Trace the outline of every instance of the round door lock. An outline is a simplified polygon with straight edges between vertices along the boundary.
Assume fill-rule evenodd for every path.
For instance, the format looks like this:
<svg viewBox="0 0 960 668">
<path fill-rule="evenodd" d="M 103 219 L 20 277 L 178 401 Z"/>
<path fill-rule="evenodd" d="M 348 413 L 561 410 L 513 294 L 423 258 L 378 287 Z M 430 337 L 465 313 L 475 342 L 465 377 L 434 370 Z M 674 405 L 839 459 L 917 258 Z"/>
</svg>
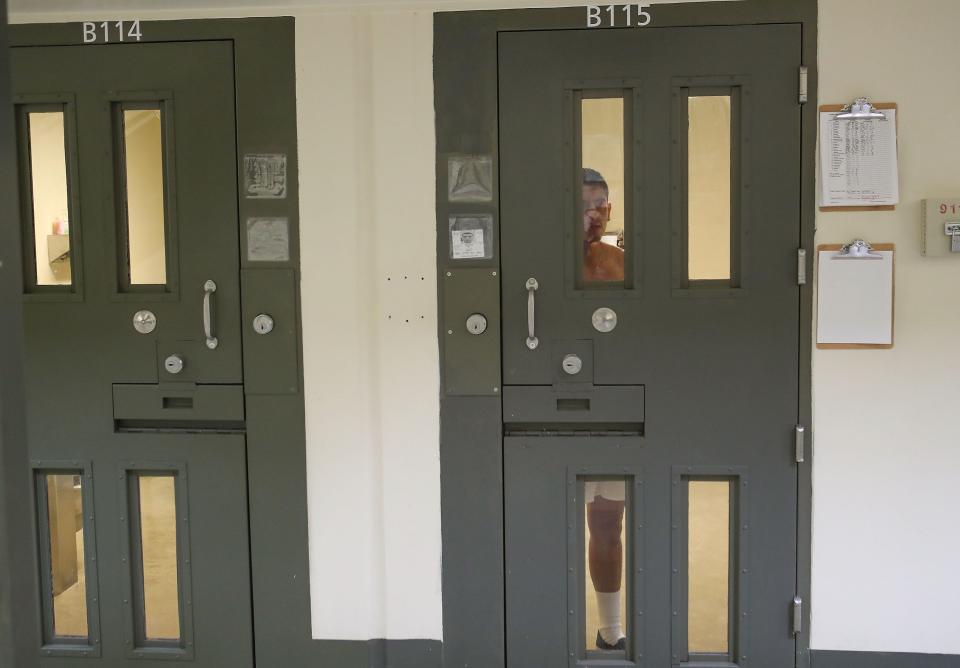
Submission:
<svg viewBox="0 0 960 668">
<path fill-rule="evenodd" d="M 466 321 L 466 327 L 468 332 L 473 335 L 482 335 L 487 329 L 488 323 L 487 319 L 483 314 L 475 313 L 470 315 Z"/>
<path fill-rule="evenodd" d="M 178 374 L 183 370 L 185 363 L 182 357 L 178 354 L 172 354 L 167 357 L 164 362 L 164 367 L 167 372 L 171 374 Z"/>
<path fill-rule="evenodd" d="M 565 373 L 569 375 L 577 375 L 582 370 L 583 364 L 582 360 L 577 354 L 567 354 L 562 361 L 562 367 Z"/>
<path fill-rule="evenodd" d="M 253 321 L 253 328 L 255 332 L 261 335 L 265 335 L 270 333 L 273 331 L 275 324 L 274 320 L 269 314 L 258 314 Z"/>
<path fill-rule="evenodd" d="M 141 334 L 148 334 L 154 331 L 157 324 L 157 320 L 155 314 L 148 310 L 140 310 L 133 315 L 133 325 L 135 330 Z"/>
<path fill-rule="evenodd" d="M 613 309 L 606 307 L 602 307 L 595 310 L 592 316 L 592 324 L 597 331 L 603 333 L 609 333 L 617 326 L 618 318 L 616 313 Z"/>
</svg>

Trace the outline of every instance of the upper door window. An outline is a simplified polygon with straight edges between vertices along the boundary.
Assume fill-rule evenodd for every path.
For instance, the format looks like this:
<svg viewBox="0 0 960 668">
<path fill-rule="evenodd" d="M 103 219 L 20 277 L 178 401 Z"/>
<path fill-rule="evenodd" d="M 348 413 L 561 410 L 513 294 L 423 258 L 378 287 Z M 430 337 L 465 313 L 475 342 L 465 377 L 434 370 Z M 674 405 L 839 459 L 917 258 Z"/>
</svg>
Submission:
<svg viewBox="0 0 960 668">
<path fill-rule="evenodd" d="M 24 182 L 25 242 L 30 250 L 25 257 L 25 280 L 28 290 L 50 286 L 72 286 L 74 281 L 74 258 L 71 228 L 71 205 L 66 138 L 65 105 L 39 105 L 24 108 L 20 116 L 21 128 L 20 136 L 21 176 Z"/>
<path fill-rule="evenodd" d="M 168 283 L 166 180 L 164 113 L 160 103 L 117 103 L 115 119 L 118 125 L 119 161 L 118 190 L 120 253 L 120 274 L 121 290 L 134 289 L 138 286 L 164 286 Z"/>
<path fill-rule="evenodd" d="M 690 281 L 728 281 L 731 277 L 731 148 L 731 95 L 696 95 L 691 93 L 688 99 L 688 275 Z"/>
<path fill-rule="evenodd" d="M 600 283 L 623 285 L 625 278 L 625 237 L 627 204 L 625 190 L 625 100 L 622 94 L 610 97 L 609 92 L 594 94 L 583 92 L 580 96 L 578 112 L 579 124 L 579 189 L 577 210 L 582 214 L 582 226 L 578 230 L 580 242 L 577 247 L 580 269 L 580 279 L 583 284 Z"/>
</svg>

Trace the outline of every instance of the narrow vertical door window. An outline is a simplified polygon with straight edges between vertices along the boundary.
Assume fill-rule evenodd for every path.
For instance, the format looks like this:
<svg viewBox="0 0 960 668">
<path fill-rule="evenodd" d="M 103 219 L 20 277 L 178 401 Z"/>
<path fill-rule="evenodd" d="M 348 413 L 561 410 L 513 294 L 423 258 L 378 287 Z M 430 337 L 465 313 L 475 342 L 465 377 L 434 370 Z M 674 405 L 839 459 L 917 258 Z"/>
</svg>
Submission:
<svg viewBox="0 0 960 668">
<path fill-rule="evenodd" d="M 583 283 L 623 283 L 625 279 L 625 215 L 626 209 L 625 170 L 624 97 L 582 97 L 579 110 L 580 130 L 580 173 L 578 177 L 581 228 L 579 236 L 581 243 L 577 250 L 581 266 L 581 279 Z"/>
<path fill-rule="evenodd" d="M 732 163 L 731 116 L 731 97 L 727 95 L 695 96 L 688 97 L 688 222 L 688 276 L 690 281 L 725 280 L 731 279 L 731 167 Z"/>
<path fill-rule="evenodd" d="M 26 113 L 29 146 L 28 150 L 31 222 L 33 235 L 34 256 L 28 264 L 34 267 L 33 283 L 37 286 L 58 286 L 71 285 L 73 280 L 70 227 L 71 219 L 67 164 L 65 125 L 65 115 L 63 111 L 38 111 Z"/>
<path fill-rule="evenodd" d="M 137 585 L 140 594 L 137 615 L 139 641 L 143 646 L 160 645 L 179 645 L 181 640 L 181 596 L 178 548 L 176 481 L 174 475 L 154 474 L 140 474 L 135 479 L 136 520 L 133 535 L 135 551 L 139 556 L 135 561 Z"/>
<path fill-rule="evenodd" d="M 688 649 L 689 653 L 725 654 L 729 653 L 730 567 L 730 482 L 726 480 L 689 480 L 688 495 Z"/>
<path fill-rule="evenodd" d="M 47 618 L 45 626 L 48 642 L 59 643 L 66 641 L 86 643 L 88 636 L 87 592 L 83 512 L 83 485 L 81 472 L 41 473 L 39 480 L 41 499 L 41 535 L 43 574 L 43 582 L 46 598 L 44 608 Z"/>
<path fill-rule="evenodd" d="M 597 478 L 584 481 L 584 575 L 585 640 L 587 652 L 604 651 L 626 652 L 629 624 L 626 568 L 627 554 L 625 531 L 626 514 L 626 481 L 622 478 Z"/>
<path fill-rule="evenodd" d="M 123 245 L 121 275 L 128 286 L 160 286 L 167 284 L 165 178 L 163 112 L 158 105 L 141 108 L 122 108 L 122 173 L 120 181 L 122 187 L 121 236 L 126 240 Z"/>
</svg>

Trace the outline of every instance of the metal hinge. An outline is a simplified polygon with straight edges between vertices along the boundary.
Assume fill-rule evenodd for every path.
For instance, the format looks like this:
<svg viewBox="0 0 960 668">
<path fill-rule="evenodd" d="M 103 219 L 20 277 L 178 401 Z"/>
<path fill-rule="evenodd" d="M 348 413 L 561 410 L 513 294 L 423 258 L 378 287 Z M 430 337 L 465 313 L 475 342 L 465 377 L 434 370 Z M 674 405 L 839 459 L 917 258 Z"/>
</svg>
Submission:
<svg viewBox="0 0 960 668">
<path fill-rule="evenodd" d="M 796 463 L 803 463 L 805 458 L 805 453 L 804 449 L 805 443 L 805 427 L 802 425 L 796 425 L 795 430 L 795 459 Z"/>
<path fill-rule="evenodd" d="M 799 71 L 798 93 L 799 103 L 804 104 L 808 102 L 808 66 L 800 66 Z"/>
<path fill-rule="evenodd" d="M 803 603 L 801 597 L 795 596 L 793 600 L 793 615 L 792 624 L 794 636 L 799 636 L 802 632 L 802 609 Z"/>
<path fill-rule="evenodd" d="M 802 286 L 807 284 L 807 261 L 806 263 L 807 254 L 806 249 L 800 248 L 797 252 L 797 269 L 798 285 Z"/>
</svg>

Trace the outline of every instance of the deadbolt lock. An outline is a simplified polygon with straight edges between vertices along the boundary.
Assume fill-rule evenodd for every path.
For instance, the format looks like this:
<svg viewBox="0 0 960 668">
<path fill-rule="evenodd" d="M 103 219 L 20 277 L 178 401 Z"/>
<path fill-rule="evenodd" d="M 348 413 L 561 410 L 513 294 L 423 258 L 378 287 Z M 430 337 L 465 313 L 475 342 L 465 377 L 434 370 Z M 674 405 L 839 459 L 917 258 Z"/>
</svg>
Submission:
<svg viewBox="0 0 960 668">
<path fill-rule="evenodd" d="M 488 322 L 486 317 L 482 314 L 474 313 L 467 318 L 466 323 L 466 328 L 469 333 L 473 335 L 481 335 L 487 330 Z"/>
<path fill-rule="evenodd" d="M 608 307 L 602 307 L 595 310 L 592 316 L 592 324 L 597 331 L 603 333 L 609 333 L 617 326 L 618 320 L 617 313 L 612 309 Z"/>
<path fill-rule="evenodd" d="M 135 330 L 141 334 L 149 334 L 155 330 L 157 323 L 157 319 L 154 313 L 148 310 L 140 310 L 135 313 L 133 317 L 133 325 Z"/>
<path fill-rule="evenodd" d="M 269 314 L 258 314 L 253 321 L 253 328 L 255 332 L 261 335 L 265 335 L 270 333 L 273 331 L 275 324 L 274 320 Z"/>
<path fill-rule="evenodd" d="M 167 372 L 171 374 L 178 374 L 183 370 L 185 363 L 182 357 L 178 354 L 171 354 L 164 360 L 164 367 Z"/>
<path fill-rule="evenodd" d="M 567 354 L 562 361 L 562 367 L 565 373 L 569 375 L 577 375 L 582 370 L 583 362 L 579 356 L 575 354 Z"/>
</svg>

